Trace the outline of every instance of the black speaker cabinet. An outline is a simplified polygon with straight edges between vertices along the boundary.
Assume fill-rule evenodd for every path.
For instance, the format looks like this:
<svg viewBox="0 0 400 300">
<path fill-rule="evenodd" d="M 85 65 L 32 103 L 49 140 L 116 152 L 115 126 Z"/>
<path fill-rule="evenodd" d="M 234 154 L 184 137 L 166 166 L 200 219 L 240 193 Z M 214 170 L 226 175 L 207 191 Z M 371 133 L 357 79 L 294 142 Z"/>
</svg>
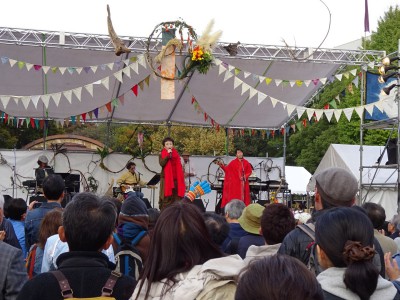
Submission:
<svg viewBox="0 0 400 300">
<path fill-rule="evenodd" d="M 395 137 L 394 139 L 390 139 L 387 146 L 387 152 L 388 160 L 386 163 L 386 165 L 397 164 L 397 151 L 398 153 L 397 146 L 397 140 Z"/>
</svg>

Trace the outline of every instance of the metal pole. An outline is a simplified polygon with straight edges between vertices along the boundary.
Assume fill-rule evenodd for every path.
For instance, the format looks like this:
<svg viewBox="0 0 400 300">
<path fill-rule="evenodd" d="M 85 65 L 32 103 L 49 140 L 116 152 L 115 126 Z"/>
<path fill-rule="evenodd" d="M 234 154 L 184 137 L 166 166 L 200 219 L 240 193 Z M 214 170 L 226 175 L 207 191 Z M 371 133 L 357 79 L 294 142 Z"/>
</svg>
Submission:
<svg viewBox="0 0 400 300">
<path fill-rule="evenodd" d="M 397 182 L 397 194 L 398 192 L 397 199 L 397 203 L 398 205 L 397 212 L 400 212 L 399 203 L 400 205 L 400 191 L 399 193 L 400 187 L 400 169 L 399 165 L 400 149 L 400 101 L 400 76 L 399 78 L 400 72 L 398 68 L 397 70 L 397 90 L 395 100 L 395 102 L 397 102 L 398 109 L 397 122 L 397 171 L 398 175 Z M 400 69 L 400 38 L 398 41 L 398 49 L 397 58 L 398 66 Z"/>
<path fill-rule="evenodd" d="M 363 118 L 364 117 L 360 118 L 360 149 L 359 147 L 360 155 L 360 163 L 359 170 L 360 174 L 359 181 L 359 195 L 358 204 L 361 205 L 363 201 L 362 194 L 362 189 L 363 183 L 362 185 L 363 165 L 363 122 Z M 360 106 L 364 105 L 365 92 L 366 72 L 367 66 L 363 65 L 361 68 L 362 72 L 361 73 L 361 81 L 360 100 Z"/>
<path fill-rule="evenodd" d="M 282 126 L 284 126 L 284 135 L 283 152 L 283 167 L 282 176 L 281 180 L 283 178 L 285 181 L 285 174 L 286 158 L 286 142 L 287 134 L 286 129 L 287 125 L 286 123 Z"/>
</svg>

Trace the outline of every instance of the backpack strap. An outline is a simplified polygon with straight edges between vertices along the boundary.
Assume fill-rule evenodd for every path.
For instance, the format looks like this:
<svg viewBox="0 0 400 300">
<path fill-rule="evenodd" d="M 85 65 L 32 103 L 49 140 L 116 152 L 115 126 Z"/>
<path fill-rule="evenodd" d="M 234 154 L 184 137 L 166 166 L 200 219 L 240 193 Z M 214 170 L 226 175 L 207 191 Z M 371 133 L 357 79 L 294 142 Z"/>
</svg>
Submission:
<svg viewBox="0 0 400 300">
<path fill-rule="evenodd" d="M 56 271 L 49 272 L 54 275 L 56 278 L 59 284 L 61 290 L 61 294 L 64 299 L 73 298 L 73 292 L 66 277 L 65 276 L 60 270 L 56 270 Z M 112 295 L 114 287 L 117 281 L 122 275 L 121 273 L 114 271 L 112 271 L 110 275 L 102 289 L 102 293 L 101 296 L 104 297 L 109 297 Z"/>
<path fill-rule="evenodd" d="M 33 276 L 34 271 L 34 267 L 36 259 L 37 244 L 35 243 L 31 248 L 28 254 L 28 256 L 26 260 L 26 265 L 29 279 L 31 279 Z"/>
<path fill-rule="evenodd" d="M 132 240 L 131 245 L 136 246 L 140 241 L 147 233 L 148 232 L 144 230 L 142 231 Z"/>
<path fill-rule="evenodd" d="M 308 224 L 302 224 L 295 226 L 298 228 L 308 235 L 314 242 L 315 240 L 315 224 L 311 223 L 306 223 Z"/>
<path fill-rule="evenodd" d="M 113 233 L 113 237 L 115 241 L 118 245 L 121 245 L 122 242 L 120 238 L 117 233 Z"/>
</svg>

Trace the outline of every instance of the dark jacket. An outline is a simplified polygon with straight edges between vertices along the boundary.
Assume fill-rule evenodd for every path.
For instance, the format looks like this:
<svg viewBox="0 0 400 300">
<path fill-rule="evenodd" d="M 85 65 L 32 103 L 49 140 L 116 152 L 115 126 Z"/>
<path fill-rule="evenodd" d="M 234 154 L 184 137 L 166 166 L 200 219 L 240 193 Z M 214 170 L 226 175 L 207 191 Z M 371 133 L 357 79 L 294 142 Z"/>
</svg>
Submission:
<svg viewBox="0 0 400 300">
<path fill-rule="evenodd" d="M 101 295 L 101 291 L 115 265 L 109 262 L 107 256 L 100 252 L 92 252 L 86 251 L 84 252 L 74 251 L 61 254 L 57 260 L 57 265 L 67 279 L 73 291 L 73 296 L 79 298 L 97 297 Z M 26 283 L 19 294 L 17 299 L 26 300 L 35 300 L 50 299 L 54 300 L 63 299 L 60 292 L 60 288 L 57 280 L 51 272 L 47 272 L 38 275 Z M 118 279 L 113 291 L 112 296 L 119 300 L 129 299 L 133 292 L 137 282 L 131 277 L 127 276 L 123 276 Z"/>
<path fill-rule="evenodd" d="M 25 221 L 25 241 L 28 250 L 35 243 L 38 241 L 39 230 L 41 221 L 48 212 L 55 208 L 61 208 L 61 204 L 57 202 L 44 202 L 40 207 L 32 210 L 28 212 Z"/>
<path fill-rule="evenodd" d="M 17 237 L 12 224 L 10 221 L 4 218 L 1 224 L 0 225 L 0 231 L 4 231 L 3 230 L 6 232 L 6 236 L 5 237 L 4 242 L 10 245 L 19 249 L 21 249 L 21 245 L 20 245 Z"/>
<path fill-rule="evenodd" d="M 239 243 L 240 238 L 248 234 L 241 226 L 239 223 L 229 223 L 230 229 L 228 236 L 223 243 L 221 247 L 221 248 L 224 253 L 231 254 L 237 254 L 238 243 Z"/>
<path fill-rule="evenodd" d="M 248 234 L 240 238 L 238 246 L 238 252 L 239 256 L 243 259 L 247 256 L 246 255 L 248 249 L 251 245 L 260 246 L 261 246 L 265 245 L 265 241 L 263 237 L 264 236 L 247 233 Z"/>
</svg>

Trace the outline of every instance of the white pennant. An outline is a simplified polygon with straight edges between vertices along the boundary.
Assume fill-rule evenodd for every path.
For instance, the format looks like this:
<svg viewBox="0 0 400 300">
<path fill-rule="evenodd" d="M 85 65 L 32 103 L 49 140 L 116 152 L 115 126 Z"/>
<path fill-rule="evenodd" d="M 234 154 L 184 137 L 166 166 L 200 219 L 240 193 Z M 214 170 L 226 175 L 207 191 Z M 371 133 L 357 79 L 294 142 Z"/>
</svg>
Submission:
<svg viewBox="0 0 400 300">
<path fill-rule="evenodd" d="M 234 75 L 232 73 L 227 71 L 226 73 L 225 71 L 225 74 L 223 82 L 225 82 Z"/>
<path fill-rule="evenodd" d="M 352 106 L 351 108 L 349 108 L 343 109 L 343 112 L 348 120 L 350 122 L 354 109 Z"/>
<path fill-rule="evenodd" d="M 147 61 L 144 55 L 140 55 L 139 57 L 138 55 L 138 61 L 141 66 L 147 69 Z"/>
<path fill-rule="evenodd" d="M 30 100 L 30 96 L 26 96 L 22 97 L 22 103 L 26 110 L 28 108 Z"/>
<path fill-rule="evenodd" d="M 340 82 L 342 79 L 343 74 L 336 74 L 335 76 Z"/>
<path fill-rule="evenodd" d="M 131 74 L 130 69 L 131 71 L 130 67 L 127 67 L 123 69 L 123 73 L 128 77 L 131 78 Z"/>
<path fill-rule="evenodd" d="M 59 67 L 59 70 L 62 75 L 64 75 L 65 71 L 66 71 L 66 67 Z"/>
<path fill-rule="evenodd" d="M 372 116 L 373 113 L 373 109 L 375 105 L 373 104 L 367 104 L 369 105 L 365 105 L 365 110 Z"/>
<path fill-rule="evenodd" d="M 258 91 L 255 89 L 251 87 L 250 86 L 250 90 L 249 99 L 253 98 L 257 93 Z"/>
<path fill-rule="evenodd" d="M 260 92 L 258 94 L 258 105 L 260 105 L 266 98 L 267 97 L 264 93 Z"/>
<path fill-rule="evenodd" d="M 350 77 L 350 73 L 349 72 L 345 72 L 344 74 L 343 72 L 343 76 L 347 79 Z"/>
<path fill-rule="evenodd" d="M 331 121 L 334 111 L 334 109 L 326 109 L 328 110 L 324 110 L 324 113 L 329 123 Z"/>
<path fill-rule="evenodd" d="M 40 98 L 40 96 L 38 95 L 35 95 L 31 96 L 32 103 L 34 104 L 35 108 L 37 108 L 38 102 Z"/>
<path fill-rule="evenodd" d="M 292 88 L 295 84 L 297 82 L 294 80 L 290 80 L 289 83 Z"/>
<path fill-rule="evenodd" d="M 342 109 L 335 109 L 334 112 L 335 117 L 337 121 L 338 123 L 342 112 Z"/>
<path fill-rule="evenodd" d="M 282 80 L 280 79 L 275 79 L 275 83 L 277 87 L 278 86 L 281 84 Z"/>
<path fill-rule="evenodd" d="M 64 91 L 63 94 L 70 104 L 72 101 L 72 90 L 66 90 L 68 91 Z"/>
<path fill-rule="evenodd" d="M 349 72 L 354 76 L 356 76 L 357 69 L 354 69 Z"/>
<path fill-rule="evenodd" d="M 217 75 L 220 75 L 227 70 L 226 69 L 222 64 L 220 65 L 219 66 L 219 74 Z"/>
<path fill-rule="evenodd" d="M 368 66 L 369 68 L 373 69 L 375 66 L 375 61 L 374 63 L 373 61 L 369 63 Z"/>
<path fill-rule="evenodd" d="M 124 60 L 123 61 L 124 65 L 127 66 L 130 64 L 130 59 L 129 58 Z"/>
<path fill-rule="evenodd" d="M 50 67 L 48 66 L 42 66 L 42 69 L 45 74 L 47 74 L 50 69 Z"/>
<path fill-rule="evenodd" d="M 236 68 L 234 66 L 230 65 L 228 65 L 228 69 L 231 73 L 232 71 L 233 70 Z"/>
<path fill-rule="evenodd" d="M 217 57 L 214 61 L 215 65 L 220 66 L 222 63 L 223 62 L 219 59 Z"/>
<path fill-rule="evenodd" d="M 234 79 L 234 89 L 235 89 L 243 83 L 243 81 L 239 79 L 239 78 L 235 76 Z"/>
<path fill-rule="evenodd" d="M 306 109 L 305 107 L 297 106 L 296 109 L 299 120 L 301 118 Z"/>
<path fill-rule="evenodd" d="M 17 61 L 13 59 L 9 59 L 10 66 L 13 67 L 17 62 Z"/>
<path fill-rule="evenodd" d="M 308 87 L 310 85 L 311 81 L 312 80 L 305 80 L 303 81 L 306 87 Z"/>
<path fill-rule="evenodd" d="M 242 88 L 241 95 L 242 95 L 250 89 L 250 86 L 248 84 L 244 83 L 242 84 Z"/>
<path fill-rule="evenodd" d="M 60 102 L 61 96 L 61 91 L 60 93 L 56 93 L 52 94 L 52 98 L 56 105 L 56 107 L 58 107 Z"/>
<path fill-rule="evenodd" d="M 288 117 L 290 117 L 295 109 L 296 109 L 296 106 L 291 104 L 287 104 L 286 108 L 288 113 Z"/>
<path fill-rule="evenodd" d="M 72 91 L 80 102 L 81 102 L 82 95 L 81 97 L 82 89 L 82 87 L 79 87 L 72 90 Z"/>
<path fill-rule="evenodd" d="M 98 66 L 92 66 L 90 67 L 93 73 L 95 74 L 98 68 Z"/>
<path fill-rule="evenodd" d="M 286 111 L 287 103 L 285 102 L 279 101 L 283 107 L 283 109 L 285 109 Z"/>
<path fill-rule="evenodd" d="M 47 109 L 49 105 L 50 95 L 46 94 L 45 95 L 41 95 L 41 99 L 46 109 Z"/>
<path fill-rule="evenodd" d="M 355 110 L 358 115 L 360 118 L 361 119 L 363 119 L 364 106 L 358 106 L 360 107 L 356 107 Z"/>
<path fill-rule="evenodd" d="M 321 78 L 319 79 L 322 84 L 325 85 L 327 80 L 326 76 L 325 78 Z"/>
<path fill-rule="evenodd" d="M 275 108 L 276 104 L 277 104 L 278 100 L 272 97 L 270 97 L 270 98 L 273 108 Z"/>
<path fill-rule="evenodd" d="M 19 100 L 20 102 L 21 97 L 17 96 L 18 97 L 14 97 L 12 98 L 16 104 L 17 105 L 19 105 Z"/>
<path fill-rule="evenodd" d="M 138 69 L 138 64 L 139 63 L 135 62 L 134 63 L 130 65 L 130 68 L 137 74 L 139 74 Z"/>
<path fill-rule="evenodd" d="M 119 71 L 115 73 L 114 72 L 114 77 L 119 81 L 122 83 L 123 83 L 122 74 L 122 70 Z"/>
<path fill-rule="evenodd" d="M 244 78 L 250 77 L 248 76 L 252 73 L 245 71 L 242 73 L 244 74 Z"/>
<path fill-rule="evenodd" d="M 32 69 L 33 65 L 34 64 L 28 63 L 25 64 L 25 65 L 28 71 L 30 71 Z"/>
<path fill-rule="evenodd" d="M 312 118 L 315 111 L 315 109 L 311 108 L 306 108 L 307 115 L 309 120 L 311 120 L 311 118 Z"/>
<path fill-rule="evenodd" d="M 263 76 L 259 76 L 259 82 L 261 83 L 265 81 L 266 77 Z"/>
<path fill-rule="evenodd" d="M 111 70 L 113 70 L 114 64 L 115 63 L 110 63 L 105 65 Z"/>
<path fill-rule="evenodd" d="M 108 90 L 109 90 L 109 77 L 107 77 L 101 80 L 101 84 Z"/>
<path fill-rule="evenodd" d="M 82 67 L 77 67 L 79 68 L 76 68 L 77 73 L 80 74 L 81 74 L 81 73 L 83 69 Z"/>
<path fill-rule="evenodd" d="M 382 101 L 378 101 L 374 103 L 375 107 L 381 112 L 383 113 L 384 111 L 383 105 Z"/>
<path fill-rule="evenodd" d="M 91 84 L 89 84 L 84 86 L 85 88 L 93 98 L 93 85 Z"/>
<path fill-rule="evenodd" d="M 322 109 L 316 109 L 315 112 L 316 117 L 317 121 L 319 121 L 323 114 L 324 113 Z"/>
<path fill-rule="evenodd" d="M 2 103 L 5 110 L 9 102 L 10 98 L 9 96 L 1 96 L 0 99 L 0 100 Z"/>
</svg>

